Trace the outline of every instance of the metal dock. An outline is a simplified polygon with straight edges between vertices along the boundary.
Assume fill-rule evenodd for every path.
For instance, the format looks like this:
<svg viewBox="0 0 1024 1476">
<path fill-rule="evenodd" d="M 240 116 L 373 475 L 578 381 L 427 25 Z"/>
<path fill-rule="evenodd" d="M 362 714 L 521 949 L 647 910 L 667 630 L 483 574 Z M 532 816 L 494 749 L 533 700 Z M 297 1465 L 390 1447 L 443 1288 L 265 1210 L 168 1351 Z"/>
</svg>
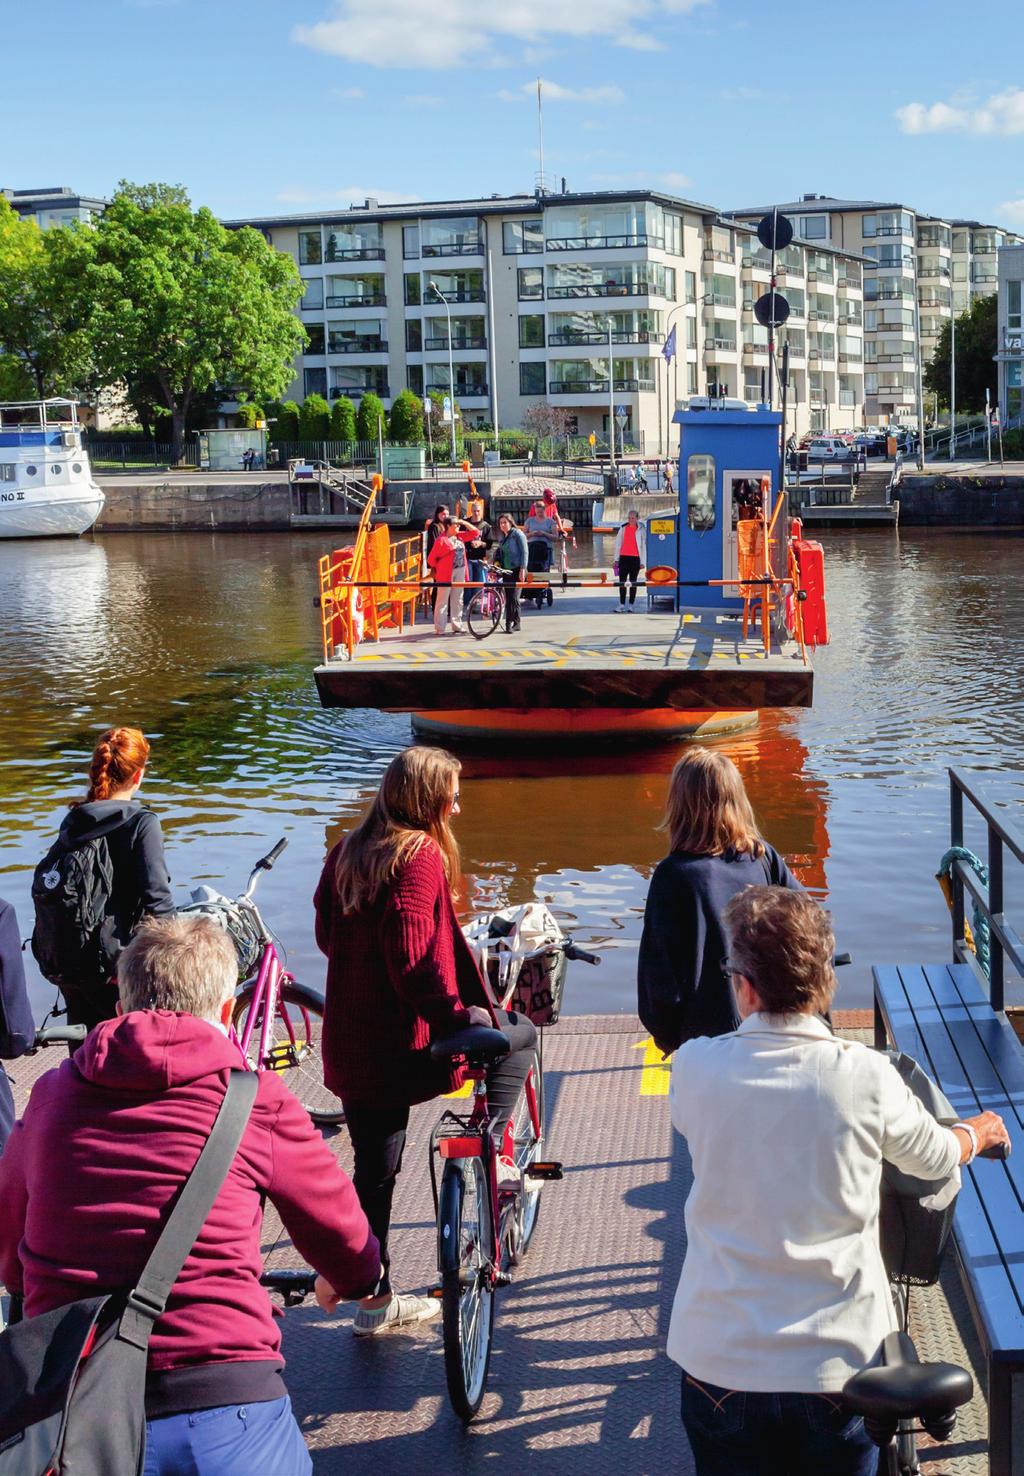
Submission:
<svg viewBox="0 0 1024 1476">
<path fill-rule="evenodd" d="M 465 1430 L 448 1407 L 438 1323 L 374 1340 L 355 1340 L 350 1332 L 351 1307 L 328 1319 L 312 1304 L 284 1313 L 286 1379 L 319 1476 L 372 1469 L 374 1476 L 525 1469 L 554 1476 L 692 1476 L 693 1467 L 679 1417 L 679 1372 L 663 1353 L 670 1311 L 685 1247 L 683 1207 L 690 1182 L 689 1154 L 668 1119 L 668 1072 L 633 1015 L 564 1017 L 545 1037 L 545 1089 L 550 1155 L 564 1161 L 565 1180 L 545 1187 L 535 1239 L 514 1284 L 498 1296 L 489 1390 L 477 1423 Z M 416 1290 L 435 1280 L 434 1232 L 426 1160 L 427 1136 L 439 1110 L 437 1102 L 415 1109 L 395 1203 L 393 1257 L 403 1288 Z M 943 1286 L 914 1293 L 914 1334 L 923 1357 L 953 1359 L 973 1369 L 977 1388 L 983 1387 L 983 1365 L 951 1258 Z M 954 1441 L 921 1452 L 925 1476 L 986 1476 L 986 1404 L 978 1393 L 961 1415 Z M 12 1064 L 19 1107 L 33 1078 L 63 1058 L 53 1050 Z M 288 1265 L 295 1257 L 269 1205 L 263 1229 L 268 1265 Z M 351 1166 L 347 1132 L 341 1127 L 329 1140 L 346 1168 Z"/>
</svg>

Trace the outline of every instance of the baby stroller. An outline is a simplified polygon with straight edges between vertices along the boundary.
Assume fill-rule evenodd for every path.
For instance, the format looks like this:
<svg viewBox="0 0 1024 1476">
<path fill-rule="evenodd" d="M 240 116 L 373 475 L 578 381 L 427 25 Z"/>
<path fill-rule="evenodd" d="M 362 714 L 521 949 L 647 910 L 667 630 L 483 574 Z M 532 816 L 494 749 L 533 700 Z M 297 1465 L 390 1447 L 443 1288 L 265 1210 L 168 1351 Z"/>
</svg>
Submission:
<svg viewBox="0 0 1024 1476">
<path fill-rule="evenodd" d="M 528 575 L 545 575 L 550 572 L 553 562 L 551 546 L 545 539 L 529 542 L 527 571 Z M 534 600 L 538 611 L 545 602 L 549 607 L 554 602 L 550 582 L 540 583 L 535 590 L 528 585 L 520 590 L 521 601 Z"/>
</svg>

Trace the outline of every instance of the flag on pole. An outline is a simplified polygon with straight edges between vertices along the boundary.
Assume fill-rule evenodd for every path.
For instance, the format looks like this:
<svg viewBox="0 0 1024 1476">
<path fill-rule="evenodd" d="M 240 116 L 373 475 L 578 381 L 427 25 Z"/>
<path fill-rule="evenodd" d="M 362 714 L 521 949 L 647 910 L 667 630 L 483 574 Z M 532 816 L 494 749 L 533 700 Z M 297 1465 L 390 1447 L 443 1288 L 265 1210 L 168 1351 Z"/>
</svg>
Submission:
<svg viewBox="0 0 1024 1476">
<path fill-rule="evenodd" d="M 670 363 L 676 352 L 676 328 L 674 324 L 667 338 L 662 351 L 666 363 Z"/>
</svg>

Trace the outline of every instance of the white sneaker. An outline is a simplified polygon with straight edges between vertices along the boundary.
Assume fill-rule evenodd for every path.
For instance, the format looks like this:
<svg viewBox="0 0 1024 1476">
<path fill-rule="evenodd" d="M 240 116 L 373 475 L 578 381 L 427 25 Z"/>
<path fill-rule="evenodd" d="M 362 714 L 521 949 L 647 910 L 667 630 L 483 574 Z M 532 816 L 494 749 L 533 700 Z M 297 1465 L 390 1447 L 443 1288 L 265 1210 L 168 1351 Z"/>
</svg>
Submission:
<svg viewBox="0 0 1024 1476">
<path fill-rule="evenodd" d="M 512 1159 L 505 1155 L 499 1155 L 497 1161 L 497 1185 L 499 1193 L 504 1192 L 518 1191 L 521 1186 L 521 1174 Z"/>
<path fill-rule="evenodd" d="M 436 1299 L 413 1295 L 393 1294 L 389 1303 L 380 1308 L 372 1310 L 361 1308 L 356 1312 L 352 1326 L 355 1337 L 367 1337 L 428 1321 L 438 1316 L 441 1310 L 441 1302 Z"/>
<path fill-rule="evenodd" d="M 626 609 L 625 605 L 621 605 L 617 608 L 616 613 L 624 613 Z"/>
</svg>

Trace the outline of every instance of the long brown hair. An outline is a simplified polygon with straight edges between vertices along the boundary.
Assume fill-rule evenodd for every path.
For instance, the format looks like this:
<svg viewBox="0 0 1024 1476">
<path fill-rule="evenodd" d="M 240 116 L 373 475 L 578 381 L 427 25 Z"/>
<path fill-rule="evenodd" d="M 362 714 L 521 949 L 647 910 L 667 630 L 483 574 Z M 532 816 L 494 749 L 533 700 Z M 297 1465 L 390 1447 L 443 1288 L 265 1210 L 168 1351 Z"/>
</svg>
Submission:
<svg viewBox="0 0 1024 1476">
<path fill-rule="evenodd" d="M 134 775 L 147 764 L 151 746 L 141 731 L 133 728 L 120 727 L 108 730 L 102 735 L 94 750 L 89 770 L 89 785 L 85 802 L 108 800 L 113 791 L 124 788 Z"/>
<path fill-rule="evenodd" d="M 730 850 L 759 857 L 766 852 L 742 778 L 734 763 L 723 753 L 698 746 L 689 747 L 676 764 L 671 777 L 665 813 L 659 828 L 668 832 L 671 851 L 708 856 L 719 856 Z"/>
<path fill-rule="evenodd" d="M 334 877 L 338 902 L 345 913 L 373 903 L 384 886 L 431 840 L 438 846 L 449 885 L 454 887 L 459 874 L 459 851 L 449 823 L 453 786 L 461 769 L 459 761 L 445 750 L 418 745 L 405 750 L 394 758 L 383 775 L 377 795 L 359 824 L 348 834 L 338 854 Z"/>
</svg>

